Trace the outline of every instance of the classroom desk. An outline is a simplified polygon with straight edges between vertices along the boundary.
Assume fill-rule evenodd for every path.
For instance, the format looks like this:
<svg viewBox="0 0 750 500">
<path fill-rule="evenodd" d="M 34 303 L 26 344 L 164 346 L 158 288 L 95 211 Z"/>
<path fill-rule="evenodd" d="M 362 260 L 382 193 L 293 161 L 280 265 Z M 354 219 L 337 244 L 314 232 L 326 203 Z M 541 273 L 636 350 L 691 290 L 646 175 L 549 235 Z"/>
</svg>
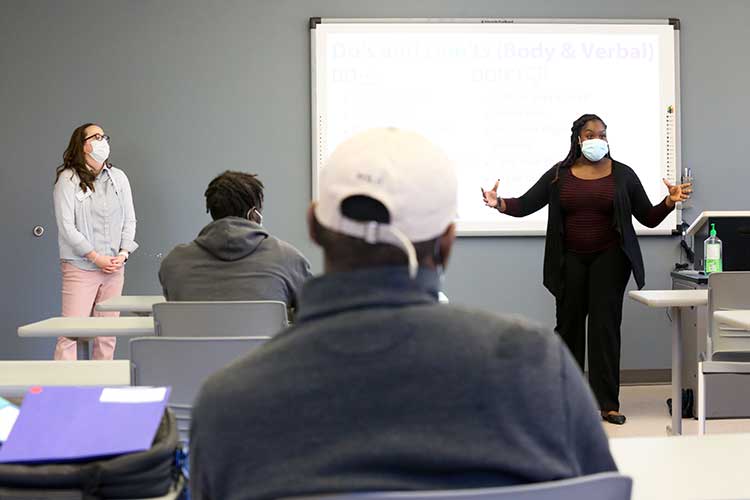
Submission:
<svg viewBox="0 0 750 500">
<path fill-rule="evenodd" d="M 119 360 L 105 361 L 101 360 L 61 361 L 33 360 L 35 361 L 0 361 L 0 396 L 15 398 L 23 396 L 31 386 L 63 386 L 67 385 L 76 386 L 130 386 L 130 362 L 126 360 Z"/>
<path fill-rule="evenodd" d="M 95 310 L 101 312 L 115 312 L 132 313 L 141 316 L 151 316 L 153 304 L 167 301 L 165 297 L 160 295 L 152 295 L 144 296 L 134 295 L 132 296 L 119 296 L 108 299 L 96 305 Z"/>
<path fill-rule="evenodd" d="M 632 500 L 673 499 L 727 499 L 750 498 L 750 481 L 747 474 L 748 462 L 750 458 L 750 434 L 719 434 L 700 437 L 696 436 L 633 438 L 610 438 L 610 449 L 620 472 L 633 478 Z"/>
<path fill-rule="evenodd" d="M 731 310 L 727 311 L 718 311 L 714 313 L 714 318 L 718 321 L 727 325 L 728 326 L 743 329 L 750 330 L 750 310 Z"/>
<path fill-rule="evenodd" d="M 55 317 L 38 322 L 18 327 L 18 337 L 50 337 L 55 338 L 61 336 L 77 339 L 78 360 L 89 359 L 89 341 L 91 337 L 102 336 L 145 336 L 154 335 L 154 323 L 152 317 Z"/>
<path fill-rule="evenodd" d="M 681 321 L 681 308 L 686 307 L 705 305 L 708 303 L 708 290 L 694 289 L 696 290 L 666 290 L 630 291 L 628 295 L 633 300 L 654 308 L 669 308 L 671 313 L 673 326 L 672 333 L 672 366 L 671 370 L 672 388 L 672 425 L 666 429 L 671 435 L 680 435 L 682 431 L 682 416 L 681 412 L 682 392 L 682 357 L 681 346 L 682 342 Z"/>
</svg>

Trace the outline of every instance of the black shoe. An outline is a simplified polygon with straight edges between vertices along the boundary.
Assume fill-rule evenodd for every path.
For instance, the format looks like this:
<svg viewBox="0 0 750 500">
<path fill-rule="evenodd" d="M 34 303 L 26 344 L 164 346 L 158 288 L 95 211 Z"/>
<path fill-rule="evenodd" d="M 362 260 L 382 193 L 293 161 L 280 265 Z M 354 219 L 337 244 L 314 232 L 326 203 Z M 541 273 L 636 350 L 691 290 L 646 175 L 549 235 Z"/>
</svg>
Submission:
<svg viewBox="0 0 750 500">
<path fill-rule="evenodd" d="M 623 425 L 626 421 L 626 417 L 623 415 L 618 413 L 616 414 L 611 414 L 607 413 L 609 414 L 602 415 L 602 419 L 612 424 L 619 425 Z"/>
<path fill-rule="evenodd" d="M 682 405 L 681 414 L 682 418 L 694 418 L 694 394 L 692 389 L 682 389 Z M 672 398 L 668 398 L 666 402 L 668 409 L 670 417 L 672 414 Z"/>
</svg>

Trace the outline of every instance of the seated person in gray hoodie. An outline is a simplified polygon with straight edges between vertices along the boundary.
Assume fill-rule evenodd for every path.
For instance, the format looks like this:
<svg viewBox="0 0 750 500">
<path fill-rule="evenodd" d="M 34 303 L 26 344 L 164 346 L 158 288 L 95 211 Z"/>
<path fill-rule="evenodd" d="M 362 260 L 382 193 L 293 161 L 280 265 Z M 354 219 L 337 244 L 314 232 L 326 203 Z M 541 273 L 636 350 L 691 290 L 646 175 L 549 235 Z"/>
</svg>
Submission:
<svg viewBox="0 0 750 500">
<path fill-rule="evenodd" d="M 211 181 L 205 193 L 207 210 L 214 220 L 203 228 L 196 239 L 189 243 L 176 246 L 163 260 L 159 272 L 159 278 L 165 297 L 170 301 L 189 301 L 276 300 L 285 302 L 289 308 L 296 308 L 297 295 L 303 283 L 311 275 L 309 261 L 293 246 L 271 235 L 262 227 L 263 185 L 256 175 L 240 172 L 226 171 Z"/>
</svg>

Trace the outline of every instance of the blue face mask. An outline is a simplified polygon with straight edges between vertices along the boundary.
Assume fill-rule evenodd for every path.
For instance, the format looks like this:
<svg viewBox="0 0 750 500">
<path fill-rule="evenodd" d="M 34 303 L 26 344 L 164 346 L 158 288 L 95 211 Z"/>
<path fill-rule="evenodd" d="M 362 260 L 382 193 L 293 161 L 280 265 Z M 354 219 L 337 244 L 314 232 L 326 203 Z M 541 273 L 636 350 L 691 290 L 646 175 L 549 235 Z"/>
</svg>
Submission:
<svg viewBox="0 0 750 500">
<path fill-rule="evenodd" d="M 601 139 L 590 139 L 582 142 L 581 145 L 581 149 L 584 156 L 591 162 L 599 162 L 609 151 L 607 142 Z"/>
</svg>

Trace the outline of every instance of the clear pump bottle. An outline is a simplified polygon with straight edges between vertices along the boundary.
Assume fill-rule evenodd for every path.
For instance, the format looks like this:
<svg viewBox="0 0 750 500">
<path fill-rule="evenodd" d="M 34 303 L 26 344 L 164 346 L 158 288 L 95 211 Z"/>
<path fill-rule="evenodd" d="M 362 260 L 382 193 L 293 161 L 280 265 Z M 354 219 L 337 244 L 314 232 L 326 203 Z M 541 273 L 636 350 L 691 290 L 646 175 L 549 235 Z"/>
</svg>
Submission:
<svg viewBox="0 0 750 500">
<path fill-rule="evenodd" d="M 711 224 L 710 236 L 704 241 L 704 271 L 707 275 L 713 272 L 722 272 L 722 242 L 716 235 L 715 224 Z"/>
</svg>

